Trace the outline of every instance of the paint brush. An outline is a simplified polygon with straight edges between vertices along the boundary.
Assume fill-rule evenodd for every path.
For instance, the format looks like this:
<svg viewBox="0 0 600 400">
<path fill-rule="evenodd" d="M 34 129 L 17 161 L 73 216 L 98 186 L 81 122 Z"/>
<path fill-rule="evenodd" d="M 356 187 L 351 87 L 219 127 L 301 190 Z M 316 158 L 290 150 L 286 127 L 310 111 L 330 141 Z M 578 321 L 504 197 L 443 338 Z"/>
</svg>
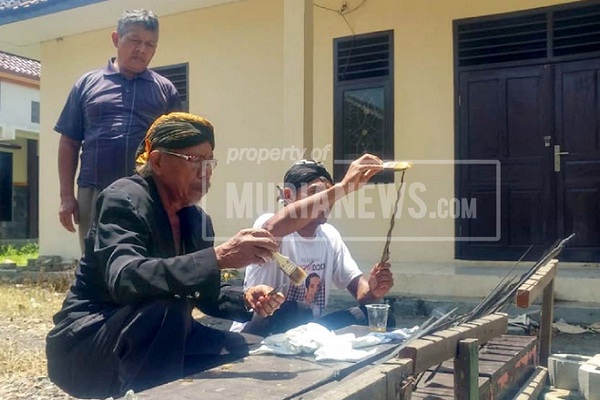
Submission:
<svg viewBox="0 0 600 400">
<path fill-rule="evenodd" d="M 392 170 L 396 172 L 401 171 L 403 171 L 411 168 L 412 167 L 412 163 L 405 161 L 388 161 L 383 163 L 383 169 L 386 170 Z"/>
<path fill-rule="evenodd" d="M 305 271 L 294 263 L 287 257 L 278 252 L 273 252 L 273 256 L 279 267 L 290 279 L 293 284 L 297 286 L 303 285 L 307 276 Z"/>
</svg>

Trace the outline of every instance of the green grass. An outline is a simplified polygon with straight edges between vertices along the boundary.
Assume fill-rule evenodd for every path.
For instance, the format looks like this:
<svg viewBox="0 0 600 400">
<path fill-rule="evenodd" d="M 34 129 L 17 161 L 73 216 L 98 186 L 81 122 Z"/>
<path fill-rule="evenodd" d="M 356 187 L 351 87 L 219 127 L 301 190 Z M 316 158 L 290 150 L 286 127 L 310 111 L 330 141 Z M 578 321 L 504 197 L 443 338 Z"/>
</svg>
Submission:
<svg viewBox="0 0 600 400">
<path fill-rule="evenodd" d="M 29 243 L 22 246 L 15 247 L 11 245 L 0 246 L 0 263 L 6 260 L 10 260 L 17 263 L 18 266 L 23 266 L 27 265 L 27 259 L 37 259 L 39 255 L 39 247 L 37 243 Z"/>
</svg>

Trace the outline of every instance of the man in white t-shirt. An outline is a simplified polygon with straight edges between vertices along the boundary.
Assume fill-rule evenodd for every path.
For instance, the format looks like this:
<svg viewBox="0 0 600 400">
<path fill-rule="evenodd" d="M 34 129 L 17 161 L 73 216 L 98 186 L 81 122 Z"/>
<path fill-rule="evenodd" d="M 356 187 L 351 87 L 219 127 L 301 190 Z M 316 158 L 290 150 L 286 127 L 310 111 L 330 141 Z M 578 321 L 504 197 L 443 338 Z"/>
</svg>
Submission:
<svg viewBox="0 0 600 400">
<path fill-rule="evenodd" d="M 380 301 L 393 285 L 393 277 L 388 263 L 376 264 L 366 277 L 361 272 L 337 230 L 326 221 L 329 211 L 335 201 L 361 187 L 374 175 L 382 170 L 382 161 L 376 156 L 366 154 L 353 162 L 341 182 L 334 184 L 330 174 L 321 163 L 309 160 L 303 160 L 296 163 L 284 175 L 284 187 L 279 198 L 285 206 L 275 214 L 264 214 L 257 219 L 253 227 L 268 229 L 279 242 L 280 252 L 305 271 L 307 276 L 305 284 L 297 286 L 290 285 L 286 294 L 286 301 L 272 317 L 264 318 L 257 316 L 244 325 L 234 323 L 232 330 L 263 335 L 282 332 L 310 321 L 316 321 L 330 329 L 336 329 L 353 324 L 367 324 L 366 311 L 358 307 L 329 314 L 325 313 L 332 285 L 349 291 L 361 306 Z M 286 284 L 290 280 L 278 267 L 274 260 L 261 265 L 250 265 L 246 268 L 244 287 L 265 284 L 276 287 Z"/>
</svg>

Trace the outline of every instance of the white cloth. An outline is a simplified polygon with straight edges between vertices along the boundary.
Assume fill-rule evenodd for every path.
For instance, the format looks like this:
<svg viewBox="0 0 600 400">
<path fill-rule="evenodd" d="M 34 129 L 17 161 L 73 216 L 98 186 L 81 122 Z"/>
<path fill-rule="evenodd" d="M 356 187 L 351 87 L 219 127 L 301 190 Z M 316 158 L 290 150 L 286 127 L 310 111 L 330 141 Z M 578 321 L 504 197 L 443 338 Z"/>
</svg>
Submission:
<svg viewBox="0 0 600 400">
<path fill-rule="evenodd" d="M 358 361 L 375 353 L 377 349 L 365 350 L 359 349 L 393 341 L 401 341 L 405 340 L 417 331 L 418 327 L 398 329 L 392 332 L 380 333 L 371 333 L 357 338 L 353 333 L 338 335 L 317 323 L 309 323 L 292 329 L 284 333 L 269 336 L 261 342 L 261 346 L 250 354 L 262 354 L 269 353 L 282 355 L 315 354 L 315 361 Z"/>
</svg>

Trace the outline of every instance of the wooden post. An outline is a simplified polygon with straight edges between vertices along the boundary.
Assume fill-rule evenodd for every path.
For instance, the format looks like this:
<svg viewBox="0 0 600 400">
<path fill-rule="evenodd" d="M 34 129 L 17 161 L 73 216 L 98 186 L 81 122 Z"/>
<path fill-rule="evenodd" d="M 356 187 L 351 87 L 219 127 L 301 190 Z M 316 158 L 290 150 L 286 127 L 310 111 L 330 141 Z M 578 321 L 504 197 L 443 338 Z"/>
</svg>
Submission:
<svg viewBox="0 0 600 400">
<path fill-rule="evenodd" d="M 478 339 L 463 339 L 458 344 L 458 348 L 457 355 L 454 360 L 454 389 L 455 393 L 454 398 L 460 400 L 475 400 L 479 398 L 479 390 L 478 386 L 479 380 L 478 353 Z"/>
<path fill-rule="evenodd" d="M 555 279 L 552 279 L 545 288 L 543 292 L 541 318 L 539 342 L 540 340 L 539 359 L 539 364 L 544 367 L 548 367 L 548 359 L 551 347 L 552 329 L 554 297 L 554 285 Z"/>
<path fill-rule="evenodd" d="M 553 259 L 543 266 L 517 290 L 516 305 L 521 308 L 526 308 L 532 305 L 537 298 L 542 294 L 542 299 L 541 320 L 539 336 L 539 365 L 546 366 L 551 347 L 552 325 L 554 301 L 554 286 L 558 260 Z"/>
</svg>

